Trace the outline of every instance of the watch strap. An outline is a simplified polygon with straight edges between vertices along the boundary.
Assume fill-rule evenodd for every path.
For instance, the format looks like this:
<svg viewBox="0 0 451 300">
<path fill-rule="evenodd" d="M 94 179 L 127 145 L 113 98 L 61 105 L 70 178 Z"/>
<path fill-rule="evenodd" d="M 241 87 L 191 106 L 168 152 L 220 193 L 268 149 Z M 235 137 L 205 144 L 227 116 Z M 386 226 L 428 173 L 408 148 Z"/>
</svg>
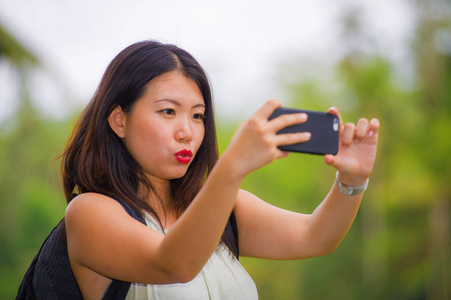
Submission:
<svg viewBox="0 0 451 300">
<path fill-rule="evenodd" d="M 362 193 L 367 189 L 369 180 L 368 178 L 365 183 L 363 185 L 359 186 L 349 186 L 342 183 L 340 181 L 338 178 L 338 170 L 336 173 L 336 182 L 340 192 L 341 193 L 345 195 L 358 195 Z"/>
</svg>

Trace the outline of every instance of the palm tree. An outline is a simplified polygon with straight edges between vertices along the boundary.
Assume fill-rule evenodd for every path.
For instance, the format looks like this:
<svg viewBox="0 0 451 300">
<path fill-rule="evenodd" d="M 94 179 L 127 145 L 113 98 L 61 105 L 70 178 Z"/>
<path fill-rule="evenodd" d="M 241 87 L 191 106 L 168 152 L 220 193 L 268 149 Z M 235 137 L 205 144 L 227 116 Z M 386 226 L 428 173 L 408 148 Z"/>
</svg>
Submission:
<svg viewBox="0 0 451 300">
<path fill-rule="evenodd" d="M 37 57 L 33 54 L 23 45 L 11 34 L 7 30 L 0 22 L 0 60 L 5 60 L 7 61 L 16 68 L 21 68 L 27 66 L 35 66 L 39 65 L 39 61 Z"/>
<path fill-rule="evenodd" d="M 29 78 L 32 68 L 41 66 L 40 60 L 29 50 L 21 43 L 0 23 L 0 61 L 5 61 L 16 71 L 18 78 L 18 85 L 17 87 L 19 91 L 19 110 L 32 108 L 28 87 Z"/>
</svg>

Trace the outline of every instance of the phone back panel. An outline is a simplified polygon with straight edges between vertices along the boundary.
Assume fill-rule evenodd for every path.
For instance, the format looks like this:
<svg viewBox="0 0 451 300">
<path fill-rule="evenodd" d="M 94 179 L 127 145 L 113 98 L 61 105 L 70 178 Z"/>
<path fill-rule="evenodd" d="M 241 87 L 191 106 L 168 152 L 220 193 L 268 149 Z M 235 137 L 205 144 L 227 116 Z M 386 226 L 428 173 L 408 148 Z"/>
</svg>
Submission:
<svg viewBox="0 0 451 300">
<path fill-rule="evenodd" d="M 300 124 L 287 127 L 276 133 L 279 134 L 301 132 L 311 132 L 311 139 L 307 142 L 284 146 L 280 146 L 279 149 L 285 151 L 305 153 L 321 155 L 330 154 L 336 154 L 338 151 L 338 131 L 339 123 L 338 116 L 323 112 L 304 110 L 285 108 L 280 108 L 275 110 L 268 120 L 270 120 L 283 114 L 297 113 L 301 113 L 303 112 L 308 114 L 308 118 L 307 122 Z"/>
</svg>

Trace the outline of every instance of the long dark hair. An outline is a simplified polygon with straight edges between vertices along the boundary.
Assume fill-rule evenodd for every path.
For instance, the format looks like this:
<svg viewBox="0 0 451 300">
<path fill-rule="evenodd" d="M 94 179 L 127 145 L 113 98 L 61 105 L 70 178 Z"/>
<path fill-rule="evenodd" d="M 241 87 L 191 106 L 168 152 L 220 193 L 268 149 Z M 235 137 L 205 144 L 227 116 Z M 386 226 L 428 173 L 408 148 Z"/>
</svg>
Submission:
<svg viewBox="0 0 451 300">
<path fill-rule="evenodd" d="M 164 44 L 154 41 L 144 41 L 129 46 L 117 55 L 108 66 L 92 99 L 82 114 L 73 131 L 62 157 L 62 173 L 65 196 L 68 204 L 79 193 L 94 192 L 121 199 L 129 204 L 139 213 L 146 211 L 153 215 L 161 225 L 160 218 L 154 209 L 146 202 L 146 198 L 151 194 L 159 198 L 154 188 L 139 165 L 129 152 L 122 141 L 109 126 L 108 116 L 118 105 L 126 112 L 130 111 L 135 103 L 144 93 L 149 82 L 158 76 L 171 71 L 177 70 L 195 82 L 202 93 L 206 107 L 204 120 L 205 132 L 203 141 L 192 163 L 183 178 L 171 180 L 171 192 L 173 199 L 173 209 L 179 217 L 195 197 L 218 158 L 218 154 L 212 97 L 209 81 L 202 67 L 188 52 L 174 45 Z"/>
</svg>

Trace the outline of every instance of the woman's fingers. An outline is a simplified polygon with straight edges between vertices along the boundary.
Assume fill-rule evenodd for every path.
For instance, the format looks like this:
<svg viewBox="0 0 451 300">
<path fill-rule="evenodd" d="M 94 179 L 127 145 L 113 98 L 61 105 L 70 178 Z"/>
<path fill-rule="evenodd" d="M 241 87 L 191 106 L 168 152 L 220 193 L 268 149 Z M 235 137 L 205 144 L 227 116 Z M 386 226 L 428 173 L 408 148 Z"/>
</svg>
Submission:
<svg viewBox="0 0 451 300">
<path fill-rule="evenodd" d="M 282 104 L 281 100 L 277 99 L 272 99 L 267 101 L 254 113 L 254 114 L 252 118 L 254 118 L 267 121 L 268 119 L 274 111 L 275 109 L 280 108 Z"/>
<path fill-rule="evenodd" d="M 377 118 L 373 118 L 372 120 L 371 118 L 369 129 L 368 135 L 371 136 L 377 135 L 379 130 L 380 124 L 379 120 Z"/>
<path fill-rule="evenodd" d="M 344 126 L 342 134 L 342 145 L 350 145 L 351 142 L 359 143 L 362 140 L 368 136 L 372 136 L 378 134 L 379 124 L 379 119 L 373 119 L 369 122 L 366 118 L 362 118 L 357 122 L 357 126 L 351 123 L 348 123 Z"/>
<path fill-rule="evenodd" d="M 341 129 L 343 127 L 343 123 L 341 115 L 338 108 L 336 107 L 331 107 L 328 109 L 328 113 L 331 114 L 337 115 L 339 119 L 339 128 Z"/>
<path fill-rule="evenodd" d="M 268 123 L 268 129 L 274 133 L 286 127 L 306 122 L 308 117 L 306 113 L 283 114 L 269 121 L 268 120 L 275 110 L 281 107 L 282 103 L 279 99 L 271 99 L 266 102 L 251 118 L 258 123 Z"/>
<path fill-rule="evenodd" d="M 276 134 L 277 132 L 286 127 L 306 122 L 308 117 L 306 113 L 283 114 L 269 121 L 268 120 L 269 118 L 276 109 L 281 107 L 281 101 L 277 99 L 273 99 L 267 101 L 251 118 L 249 121 L 250 126 L 263 137 L 266 136 L 264 139 L 271 144 L 276 147 L 284 145 L 288 145 L 308 141 L 310 138 L 310 133 L 304 133 Z M 287 154 L 283 154 L 285 157 Z"/>
<path fill-rule="evenodd" d="M 373 119 L 369 121 L 365 118 L 360 118 L 356 125 L 349 123 L 345 124 L 342 130 L 341 137 L 341 144 L 349 146 L 353 141 L 358 143 L 359 142 L 368 136 L 372 136 L 378 133 L 379 125 L 379 119 Z"/>
<path fill-rule="evenodd" d="M 298 133 L 280 134 L 275 136 L 275 144 L 278 146 L 284 146 L 289 145 L 306 142 L 311 139 L 311 134 L 308 132 L 300 132 Z"/>
<path fill-rule="evenodd" d="M 352 142 L 354 140 L 355 126 L 353 123 L 346 123 L 343 127 L 341 134 L 341 144 L 345 146 L 349 146 Z"/>
<path fill-rule="evenodd" d="M 358 141 L 364 138 L 367 134 L 369 130 L 369 122 L 367 119 L 363 118 L 362 118 L 358 121 L 355 133 L 355 137 L 357 141 Z"/>
<path fill-rule="evenodd" d="M 286 127 L 303 123 L 307 121 L 308 117 L 309 116 L 305 113 L 295 113 L 291 114 L 285 114 L 277 117 L 269 121 L 270 130 L 274 132 L 277 132 L 282 129 Z"/>
</svg>

